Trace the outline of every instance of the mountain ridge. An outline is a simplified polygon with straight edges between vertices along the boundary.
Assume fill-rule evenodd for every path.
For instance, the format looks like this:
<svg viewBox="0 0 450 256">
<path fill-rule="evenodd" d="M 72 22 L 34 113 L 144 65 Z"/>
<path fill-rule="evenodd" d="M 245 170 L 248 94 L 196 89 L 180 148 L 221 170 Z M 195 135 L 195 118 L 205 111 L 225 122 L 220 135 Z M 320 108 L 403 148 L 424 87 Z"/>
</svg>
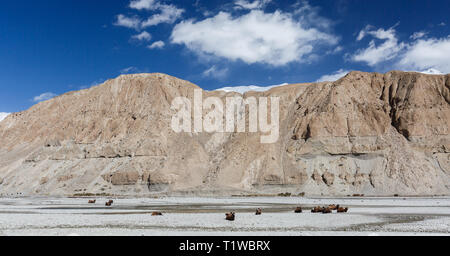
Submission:
<svg viewBox="0 0 450 256">
<path fill-rule="evenodd" d="M 286 85 L 261 92 L 246 92 L 243 97 L 280 96 L 280 137 L 277 143 L 265 145 L 259 143 L 259 133 L 175 133 L 170 128 L 172 100 L 177 97 L 193 98 L 194 90 L 201 88 L 189 82 L 162 73 L 122 75 L 90 89 L 66 93 L 48 101 L 37 104 L 26 111 L 9 115 L 0 125 L 0 193 L 20 193 L 32 195 L 70 195 L 83 193 L 143 196 L 154 194 L 194 193 L 203 194 L 305 193 L 309 195 L 347 195 L 356 193 L 370 195 L 425 195 L 450 194 L 449 128 L 450 124 L 450 75 L 427 75 L 414 72 L 391 71 L 385 74 L 354 71 L 337 81 Z M 221 91 L 203 91 L 204 97 L 214 96 L 222 99 L 240 94 Z"/>
</svg>

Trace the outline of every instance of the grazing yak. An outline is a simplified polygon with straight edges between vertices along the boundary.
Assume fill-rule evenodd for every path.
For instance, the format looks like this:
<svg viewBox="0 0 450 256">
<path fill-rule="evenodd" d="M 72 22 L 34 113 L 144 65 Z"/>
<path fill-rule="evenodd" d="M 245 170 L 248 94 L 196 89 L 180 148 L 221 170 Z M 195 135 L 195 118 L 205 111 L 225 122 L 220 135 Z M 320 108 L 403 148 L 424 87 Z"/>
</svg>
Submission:
<svg viewBox="0 0 450 256">
<path fill-rule="evenodd" d="M 161 216 L 164 215 L 160 212 L 154 212 L 153 211 L 152 216 Z"/>
<path fill-rule="evenodd" d="M 294 211 L 296 213 L 302 213 L 302 208 L 301 207 L 297 207 Z"/>
<path fill-rule="evenodd" d="M 330 208 L 332 210 L 337 210 L 338 208 L 339 207 L 334 204 L 330 205 L 327 207 Z"/>
<path fill-rule="evenodd" d="M 332 209 L 330 207 L 326 207 L 326 209 L 324 206 L 322 213 L 324 214 L 328 214 L 332 213 Z"/>
<path fill-rule="evenodd" d="M 337 208 L 337 212 L 340 213 L 347 213 L 348 211 L 348 207 L 345 208 L 341 207 L 338 205 Z"/>
<path fill-rule="evenodd" d="M 89 200 L 88 203 L 91 204 L 95 204 L 96 202 L 96 200 Z"/>
<path fill-rule="evenodd" d="M 232 212 L 224 214 L 226 215 L 226 220 L 230 221 L 234 221 L 235 219 L 235 212 Z"/>
<path fill-rule="evenodd" d="M 323 212 L 324 208 L 319 206 L 315 207 L 310 211 L 313 213 L 319 213 Z"/>
<path fill-rule="evenodd" d="M 109 201 L 105 203 L 105 206 L 111 206 L 112 205 L 114 201 L 113 200 L 109 200 Z"/>
<path fill-rule="evenodd" d="M 261 215 L 262 214 L 262 210 L 263 209 L 260 208 L 256 209 L 256 211 L 255 215 Z"/>
</svg>

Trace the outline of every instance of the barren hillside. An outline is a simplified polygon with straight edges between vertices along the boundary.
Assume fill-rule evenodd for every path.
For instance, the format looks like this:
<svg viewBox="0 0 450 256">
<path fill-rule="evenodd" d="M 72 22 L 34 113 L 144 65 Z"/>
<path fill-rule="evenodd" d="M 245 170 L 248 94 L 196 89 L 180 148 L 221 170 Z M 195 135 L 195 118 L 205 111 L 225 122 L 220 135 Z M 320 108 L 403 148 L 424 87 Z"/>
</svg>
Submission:
<svg viewBox="0 0 450 256">
<path fill-rule="evenodd" d="M 0 123 L 0 194 L 21 193 L 27 195 L 117 194 L 122 195 L 144 196 L 155 193 L 237 194 L 302 193 L 309 195 L 347 195 L 355 193 L 369 195 L 450 195 L 450 75 L 429 75 L 394 71 L 385 74 L 353 72 L 336 82 L 288 85 L 272 89 L 267 92 L 249 92 L 243 96 L 280 96 L 280 139 L 274 144 L 261 144 L 259 133 L 175 133 L 171 128 L 172 111 L 171 103 L 174 98 L 182 96 L 192 99 L 197 85 L 162 74 L 124 75 L 87 90 L 72 92 L 38 104 L 26 111 L 10 115 Z M 223 98 L 237 94 L 218 91 L 210 92 L 204 91 L 204 97 L 213 96 Z"/>
</svg>

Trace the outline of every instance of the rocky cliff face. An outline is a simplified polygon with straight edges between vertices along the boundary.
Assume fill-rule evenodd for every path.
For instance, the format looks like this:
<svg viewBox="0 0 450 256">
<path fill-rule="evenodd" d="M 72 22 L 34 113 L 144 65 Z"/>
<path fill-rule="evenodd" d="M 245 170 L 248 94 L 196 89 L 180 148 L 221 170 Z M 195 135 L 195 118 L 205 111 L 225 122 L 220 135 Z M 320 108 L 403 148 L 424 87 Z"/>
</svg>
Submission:
<svg viewBox="0 0 450 256">
<path fill-rule="evenodd" d="M 278 87 L 266 92 L 248 92 L 243 97 L 280 96 L 280 139 L 274 144 L 260 144 L 260 133 L 175 133 L 171 128 L 171 120 L 174 112 L 171 108 L 172 100 L 180 96 L 192 99 L 197 85 L 162 74 L 142 74 L 121 76 L 91 89 L 68 93 L 37 105 L 26 111 L 9 115 L 0 125 L 0 193 L 7 194 L 13 193 L 51 195 L 96 194 L 113 194 L 143 196 L 155 193 L 242 194 L 290 192 L 296 194 L 304 192 L 308 195 L 346 195 L 355 193 L 369 195 L 425 195 L 450 194 L 450 75 L 427 75 L 394 71 L 386 74 L 353 72 L 340 80 L 332 83 L 300 84 Z M 204 91 L 203 97 L 215 96 L 223 99 L 236 93 Z"/>
</svg>

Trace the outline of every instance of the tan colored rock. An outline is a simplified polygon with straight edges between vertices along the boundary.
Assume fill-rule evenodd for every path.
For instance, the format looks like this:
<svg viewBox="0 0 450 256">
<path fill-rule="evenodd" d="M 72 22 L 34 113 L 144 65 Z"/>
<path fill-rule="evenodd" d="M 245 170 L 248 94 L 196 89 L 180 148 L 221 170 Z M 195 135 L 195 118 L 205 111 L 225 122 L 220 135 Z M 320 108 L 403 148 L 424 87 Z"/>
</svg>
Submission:
<svg viewBox="0 0 450 256">
<path fill-rule="evenodd" d="M 181 193 L 193 192 L 203 194 L 273 193 L 271 194 L 305 192 L 309 195 L 341 195 L 354 194 L 377 195 L 423 195 L 450 194 L 450 134 L 450 75 L 430 75 L 395 71 L 384 74 L 353 72 L 336 82 L 290 85 L 274 88 L 266 92 L 247 92 L 244 97 L 276 96 L 280 98 L 280 138 L 274 144 L 260 144 L 260 133 L 175 133 L 171 128 L 172 109 L 171 104 L 176 97 L 186 97 L 192 100 L 197 85 L 163 74 L 146 74 L 124 75 L 89 89 L 65 94 L 38 104 L 26 111 L 12 114 L 0 123 L 0 176 L 4 182 L 0 184 L 0 192 L 32 194 L 73 195 L 82 191 L 86 193 L 103 193 L 144 196 L 154 193 Z M 203 91 L 204 98 L 211 96 L 220 97 L 225 103 L 225 97 L 240 94 L 217 91 Z"/>
<path fill-rule="evenodd" d="M 360 186 L 364 184 L 365 183 L 369 182 L 369 176 L 366 174 L 357 173 L 355 176 L 353 184 L 355 186 Z"/>
<path fill-rule="evenodd" d="M 335 176 L 334 174 L 327 171 L 328 172 L 325 172 L 322 176 L 324 183 L 328 185 L 328 186 L 332 186 L 335 180 Z"/>
<path fill-rule="evenodd" d="M 63 175 L 58 177 L 57 180 L 59 182 L 63 182 L 68 181 L 74 178 L 75 177 L 71 174 L 69 175 Z"/>
<path fill-rule="evenodd" d="M 106 181 L 114 185 L 134 185 L 138 182 L 141 177 L 137 171 L 132 170 L 122 171 L 117 171 L 113 173 L 109 174 L 105 174 L 101 177 Z"/>
<path fill-rule="evenodd" d="M 323 177 L 321 176 L 317 170 L 314 170 L 314 172 L 312 176 L 312 179 L 318 183 L 321 183 L 323 181 Z"/>
<path fill-rule="evenodd" d="M 48 177 L 44 177 L 40 179 L 39 184 L 42 185 L 43 185 L 49 182 L 49 178 Z"/>
</svg>

